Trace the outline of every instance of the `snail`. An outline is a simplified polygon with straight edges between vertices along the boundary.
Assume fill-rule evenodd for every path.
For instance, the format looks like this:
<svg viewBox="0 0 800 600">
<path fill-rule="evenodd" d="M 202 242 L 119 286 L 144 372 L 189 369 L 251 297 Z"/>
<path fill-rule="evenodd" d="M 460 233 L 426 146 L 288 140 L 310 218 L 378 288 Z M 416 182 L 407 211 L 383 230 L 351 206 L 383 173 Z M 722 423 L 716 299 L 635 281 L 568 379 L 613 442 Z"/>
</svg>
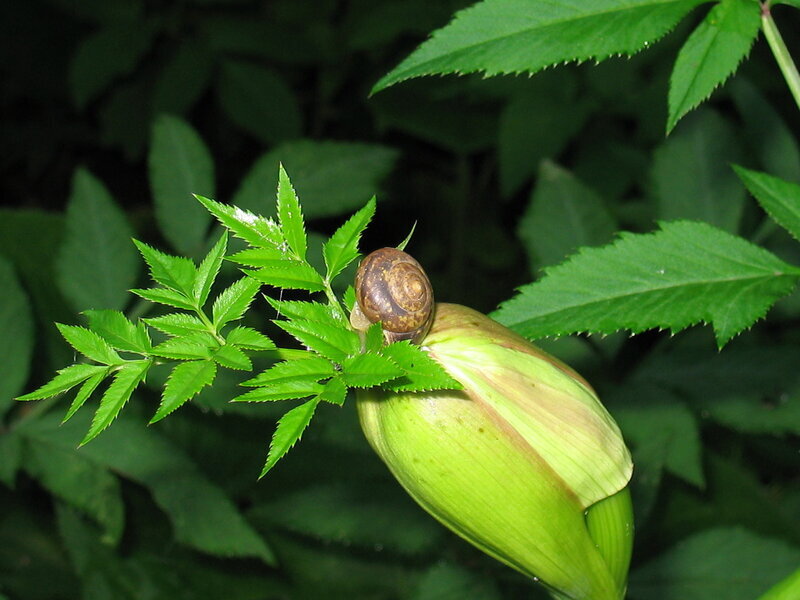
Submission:
<svg viewBox="0 0 800 600">
<path fill-rule="evenodd" d="M 374 251 L 362 260 L 355 277 L 355 289 L 356 301 L 350 319 L 352 326 L 359 331 L 365 330 L 373 323 L 380 322 L 387 343 L 408 340 L 417 345 L 425 336 L 433 323 L 434 307 L 432 286 L 422 266 L 410 255 L 398 249 L 388 247 Z"/>
</svg>

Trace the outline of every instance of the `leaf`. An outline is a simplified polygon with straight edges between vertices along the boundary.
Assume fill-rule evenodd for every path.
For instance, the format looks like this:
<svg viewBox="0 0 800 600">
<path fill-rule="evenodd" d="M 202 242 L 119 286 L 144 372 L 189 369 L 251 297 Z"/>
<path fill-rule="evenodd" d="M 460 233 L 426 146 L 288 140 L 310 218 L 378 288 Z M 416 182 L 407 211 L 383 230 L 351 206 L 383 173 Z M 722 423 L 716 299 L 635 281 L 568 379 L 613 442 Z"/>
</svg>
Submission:
<svg viewBox="0 0 800 600">
<path fill-rule="evenodd" d="M 212 355 L 212 351 L 218 347 L 218 343 L 211 334 L 207 332 L 201 333 L 199 332 L 179 337 L 171 338 L 159 344 L 152 349 L 152 354 L 156 356 L 182 360 L 209 359 Z"/>
<path fill-rule="evenodd" d="M 345 358 L 359 353 L 360 347 L 358 336 L 355 332 L 343 325 L 339 326 L 321 322 L 299 321 L 272 321 L 278 326 L 297 339 L 306 346 L 332 361 L 340 364 Z"/>
<path fill-rule="evenodd" d="M 266 336 L 259 332 L 249 327 L 238 326 L 227 333 L 226 343 L 241 348 L 260 351 L 271 350 L 276 348 L 275 343 Z"/>
<path fill-rule="evenodd" d="M 159 115 L 153 124 L 151 148 L 148 157 L 148 174 L 155 205 L 156 220 L 166 239 L 182 254 L 194 254 L 202 244 L 210 221 L 208 214 L 192 198 L 193 193 L 208 196 L 214 196 L 214 168 L 210 152 L 194 129 L 182 119 L 169 115 Z"/>
<path fill-rule="evenodd" d="M 161 68 L 153 88 L 152 106 L 154 112 L 161 113 L 182 114 L 194 106 L 208 87 L 211 80 L 214 63 L 212 55 L 203 43 L 198 40 L 190 38 L 183 38 L 177 48 L 167 59 L 160 62 Z"/>
<path fill-rule="evenodd" d="M 270 304 L 277 312 L 277 316 L 291 319 L 311 321 L 325 323 L 337 323 L 336 314 L 330 305 L 309 301 L 286 301 L 276 300 L 269 297 L 265 297 Z"/>
<path fill-rule="evenodd" d="M 374 215 L 376 203 L 374 196 L 366 205 L 352 216 L 341 226 L 335 232 L 325 243 L 323 247 L 324 258 L 327 269 L 326 280 L 330 282 L 359 255 L 358 245 L 362 234 Z"/>
<path fill-rule="evenodd" d="M 800 186 L 770 175 L 747 169 L 734 164 L 733 169 L 745 185 L 750 193 L 756 198 L 761 206 L 774 220 L 791 234 L 795 239 L 800 240 Z"/>
<path fill-rule="evenodd" d="M 323 401 L 340 406 L 344 404 L 347 394 L 348 389 L 341 376 L 338 376 L 331 379 L 324 384 L 324 389 L 318 394 L 318 400 Z"/>
<path fill-rule="evenodd" d="M 138 385 L 144 378 L 152 364 L 151 360 L 127 361 L 115 374 L 114 379 L 101 398 L 100 405 L 95 414 L 88 432 L 81 442 L 80 446 L 88 443 L 113 422 Z"/>
<path fill-rule="evenodd" d="M 279 226 L 274 221 L 241 209 L 236 206 L 225 205 L 196 194 L 196 199 L 213 215 L 218 219 L 220 223 L 236 235 L 254 246 L 279 249 L 284 242 Z"/>
<path fill-rule="evenodd" d="M 381 145 L 357 143 L 307 140 L 303 139 L 284 143 L 258 159 L 244 178 L 233 198 L 232 203 L 240 207 L 263 213 L 272 208 L 265 205 L 265 199 L 273 197 L 278 185 L 279 165 L 283 165 L 291 175 L 292 183 L 303 203 L 303 211 L 307 220 L 343 214 L 361 207 L 375 192 L 380 183 L 390 172 L 398 156 L 398 151 Z"/>
<path fill-rule="evenodd" d="M 665 220 L 688 219 L 703 221 L 733 233 L 737 233 L 744 205 L 745 195 L 738 181 L 728 165 L 739 160 L 741 155 L 739 143 L 729 124 L 716 113 L 708 109 L 700 109 L 685 119 L 680 128 L 655 151 L 652 169 L 652 174 L 659 218 Z"/>
<path fill-rule="evenodd" d="M 248 248 L 227 257 L 229 261 L 247 266 L 260 267 L 273 265 L 284 260 L 285 252 L 281 249 L 274 247 L 261 247 L 259 248 Z"/>
<path fill-rule="evenodd" d="M 164 418 L 196 395 L 205 387 L 212 383 L 216 375 L 216 363 L 206 360 L 192 361 L 178 364 L 172 370 L 163 390 L 161 403 L 150 422 L 152 424 Z"/>
<path fill-rule="evenodd" d="M 172 313 L 161 316 L 143 319 L 147 324 L 156 329 L 165 333 L 176 336 L 180 336 L 197 332 L 208 332 L 208 327 L 196 316 L 184 313 Z"/>
<path fill-rule="evenodd" d="M 763 316 L 774 301 L 792 291 L 800 274 L 800 270 L 785 263 L 769 252 L 744 240 L 702 223 L 678 221 L 660 224 L 660 231 L 648 234 L 622 233 L 616 243 L 600 248 L 584 249 L 563 264 L 550 269 L 541 281 L 521 287 L 518 295 L 502 304 L 493 315 L 500 322 L 529 338 L 566 335 L 574 332 L 611 333 L 623 328 L 636 333 L 652 328 L 668 329 L 675 332 L 700 322 L 710 322 L 713 326 L 719 347 Z"/>
<path fill-rule="evenodd" d="M 298 136 L 302 129 L 302 116 L 292 91 L 280 77 L 271 70 L 259 65 L 242 61 L 227 60 L 223 63 L 219 83 L 217 87 L 219 101 L 223 111 L 234 124 L 257 138 L 262 144 L 269 145 Z"/>
<path fill-rule="evenodd" d="M 193 287 L 193 297 L 197 303 L 197 307 L 201 307 L 205 304 L 211 288 L 220 270 L 227 247 L 227 232 L 225 232 L 199 265 Z"/>
<path fill-rule="evenodd" d="M 296 194 L 282 164 L 279 169 L 279 179 L 277 197 L 277 208 L 280 226 L 284 237 L 298 260 L 305 261 L 307 242 L 301 207 Z"/>
<path fill-rule="evenodd" d="M 292 399 L 306 398 L 310 396 L 316 396 L 323 391 L 323 386 L 315 381 L 313 376 L 307 376 L 303 379 L 297 379 L 287 380 L 264 387 L 261 387 L 251 390 L 232 399 L 231 402 L 269 402 Z"/>
<path fill-rule="evenodd" d="M 191 260 L 185 257 L 173 256 L 163 253 L 137 240 L 133 240 L 149 267 L 151 277 L 156 282 L 171 290 L 179 292 L 187 298 L 192 298 L 192 293 L 195 280 L 197 276 L 197 269 Z"/>
<path fill-rule="evenodd" d="M 313 399 L 296 407 L 285 414 L 279 421 L 271 442 L 267 460 L 259 477 L 266 475 L 272 468 L 300 438 L 313 416 L 319 400 Z"/>
<path fill-rule="evenodd" d="M 60 324 L 56 324 L 61 334 L 72 347 L 79 352 L 94 361 L 108 365 L 117 365 L 123 362 L 121 358 L 111 347 L 108 343 L 96 333 L 83 327 Z"/>
<path fill-rule="evenodd" d="M 84 382 L 73 400 L 62 421 L 62 423 L 67 421 L 82 407 L 85 402 L 105 379 L 109 373 L 109 369 L 105 369 L 101 372 L 99 372 L 92 376 Z"/>
<path fill-rule="evenodd" d="M 372 94 L 408 78 L 436 74 L 484 72 L 487 76 L 502 74 L 534 73 L 546 67 L 567 61 L 602 60 L 613 55 L 635 53 L 664 36 L 687 13 L 701 0 L 631 0 L 622 4 L 617 0 L 595 0 L 576 3 L 560 0 L 545 2 L 537 0 L 485 0 L 457 13 L 449 25 L 433 33 L 431 37 L 373 87 Z"/>
<path fill-rule="evenodd" d="M 342 364 L 342 379 L 348 386 L 364 388 L 372 387 L 404 375 L 404 370 L 399 367 L 389 358 L 375 354 L 360 354 L 344 360 Z"/>
<path fill-rule="evenodd" d="M 271 266 L 265 266 L 255 271 L 243 271 L 249 276 L 266 284 L 281 288 L 306 290 L 312 292 L 324 290 L 324 284 L 320 275 L 315 269 L 305 262 L 282 260 Z"/>
<path fill-rule="evenodd" d="M 252 362 L 248 356 L 241 350 L 234 346 L 225 344 L 216 349 L 213 354 L 213 359 L 219 364 L 230 369 L 239 370 L 244 370 L 248 371 L 252 370 Z"/>
<path fill-rule="evenodd" d="M 759 31 L 761 23 L 759 5 L 749 0 L 722 0 L 713 7 L 684 44 L 679 53 L 670 79 L 669 102 L 669 114 L 667 122 L 667 134 L 671 131 L 680 118 L 710 96 L 713 90 L 733 74 L 750 49 Z"/>
<path fill-rule="evenodd" d="M 478 574 L 464 568 L 452 564 L 440 562 L 428 569 L 421 579 L 417 592 L 413 597 L 413 600 L 501 600 L 502 597 L 493 580 L 489 578 L 482 577 Z"/>
<path fill-rule="evenodd" d="M 253 378 L 243 382 L 241 385 L 255 387 L 260 386 L 267 387 L 280 385 L 284 383 L 299 381 L 315 383 L 323 379 L 333 376 L 336 372 L 330 361 L 318 356 L 310 355 L 309 357 L 297 360 L 289 360 L 280 362 Z"/>
<path fill-rule="evenodd" d="M 119 311 L 105 310 L 99 311 L 93 310 L 83 312 L 88 317 L 90 329 L 101 336 L 114 348 L 118 350 L 147 354 L 152 346 L 146 329 L 142 323 L 135 325 L 130 321 Z"/>
<path fill-rule="evenodd" d="M 0 256 L 0 319 L 0 360 L 0 418 L 12 402 L 13 398 L 20 392 L 28 379 L 34 347 L 34 324 L 30 303 L 17 278 L 10 264 Z"/>
<path fill-rule="evenodd" d="M 676 598 L 683 600 L 706 600 L 711 597 L 729 600 L 751 600 L 795 570 L 800 561 L 800 550 L 783 542 L 761 537 L 742 528 L 717 528 L 698 533 L 680 543 L 633 572 L 630 578 L 629 593 L 631 598 L 645 600 L 664 600 Z"/>
<path fill-rule="evenodd" d="M 187 310 L 194 310 L 194 302 L 183 293 L 164 288 L 151 288 L 149 289 L 130 289 L 131 292 L 149 301 Z"/>
<path fill-rule="evenodd" d="M 59 288 L 77 311 L 91 308 L 100 309 L 122 309 L 130 299 L 126 291 L 136 280 L 140 265 L 134 249 L 129 241 L 133 233 L 124 213 L 116 204 L 103 184 L 86 170 L 81 168 L 75 171 L 66 215 L 64 240 L 58 252 L 56 264 L 56 275 Z"/>
<path fill-rule="evenodd" d="M 435 361 L 423 350 L 407 341 L 390 344 L 383 349 L 382 354 L 390 359 L 404 371 L 404 375 L 398 379 L 387 382 L 381 387 L 395 391 L 424 391 L 440 389 L 462 389 L 461 384 L 448 375 L 440 365 Z"/>
<path fill-rule="evenodd" d="M 51 397 L 69 390 L 94 375 L 102 373 L 104 376 L 107 372 L 106 366 L 84 364 L 80 363 L 59 370 L 54 378 L 47 383 L 33 391 L 16 399 L 21 401 L 36 400 Z"/>
<path fill-rule="evenodd" d="M 610 241 L 616 229 L 615 221 L 608 211 L 602 199 L 591 189 L 587 187 L 567 171 L 550 162 L 546 162 L 541 165 L 538 178 L 528 206 L 518 226 L 518 235 L 525 243 L 531 265 L 547 266 L 557 264 L 580 247 L 599 245 Z"/>
<path fill-rule="evenodd" d="M 215 300 L 212 309 L 213 323 L 218 332 L 222 326 L 231 321 L 237 320 L 241 318 L 252 302 L 260 287 L 259 282 L 249 277 L 244 277 L 235 282 L 221 293 Z"/>
</svg>

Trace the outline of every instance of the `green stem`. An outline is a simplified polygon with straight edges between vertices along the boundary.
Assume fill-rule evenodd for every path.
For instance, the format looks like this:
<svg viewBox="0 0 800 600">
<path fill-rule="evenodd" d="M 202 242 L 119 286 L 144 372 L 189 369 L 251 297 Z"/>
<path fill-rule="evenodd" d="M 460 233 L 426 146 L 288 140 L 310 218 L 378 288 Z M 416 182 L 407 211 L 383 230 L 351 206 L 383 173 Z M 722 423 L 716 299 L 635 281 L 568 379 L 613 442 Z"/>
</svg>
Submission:
<svg viewBox="0 0 800 600">
<path fill-rule="evenodd" d="M 342 307 L 332 288 L 331 284 L 326 277 L 324 281 L 324 291 L 326 295 L 327 299 L 329 303 L 336 311 L 341 318 L 346 322 L 348 321 L 348 316 L 345 311 Z"/>
<path fill-rule="evenodd" d="M 206 315 L 203 310 L 198 307 L 195 307 L 194 310 L 200 319 L 209 331 L 221 345 L 225 345 L 225 339 L 218 333 L 216 328 L 209 318 Z"/>
<path fill-rule="evenodd" d="M 772 17 L 769 3 L 764 3 L 762 7 L 761 15 L 764 34 L 775 58 L 783 74 L 789 88 L 799 108 L 800 108 L 800 74 L 794 62 L 791 57 L 782 37 Z"/>
</svg>

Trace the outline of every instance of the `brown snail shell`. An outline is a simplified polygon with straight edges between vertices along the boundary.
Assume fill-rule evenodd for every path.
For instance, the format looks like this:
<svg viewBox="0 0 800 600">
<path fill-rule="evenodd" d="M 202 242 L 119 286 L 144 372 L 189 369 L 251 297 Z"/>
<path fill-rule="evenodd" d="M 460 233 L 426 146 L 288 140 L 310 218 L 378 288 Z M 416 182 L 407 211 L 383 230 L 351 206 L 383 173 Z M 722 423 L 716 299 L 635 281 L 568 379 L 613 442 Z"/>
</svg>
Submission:
<svg viewBox="0 0 800 600">
<path fill-rule="evenodd" d="M 372 323 L 380 322 L 387 342 L 407 340 L 418 343 L 425 337 L 433 321 L 434 305 L 432 286 L 422 266 L 410 255 L 395 248 L 382 248 L 371 253 L 363 259 L 357 271 L 355 281 L 355 292 L 357 303 L 351 315 L 351 324 L 357 329 L 364 330 Z"/>
</svg>

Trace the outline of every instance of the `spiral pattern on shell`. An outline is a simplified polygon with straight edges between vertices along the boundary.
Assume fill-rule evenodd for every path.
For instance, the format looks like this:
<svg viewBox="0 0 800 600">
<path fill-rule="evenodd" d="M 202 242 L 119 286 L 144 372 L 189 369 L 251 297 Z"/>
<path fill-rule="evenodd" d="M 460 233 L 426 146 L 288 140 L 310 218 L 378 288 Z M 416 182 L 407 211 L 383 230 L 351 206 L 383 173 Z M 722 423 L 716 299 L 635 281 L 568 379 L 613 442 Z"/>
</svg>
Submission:
<svg viewBox="0 0 800 600">
<path fill-rule="evenodd" d="M 359 308 L 371 323 L 380 321 L 387 341 L 409 340 L 418 344 L 426 334 L 432 322 L 434 305 L 432 286 L 422 266 L 409 254 L 394 248 L 382 248 L 371 253 L 362 261 L 356 274 L 355 285 L 356 296 Z"/>
</svg>

